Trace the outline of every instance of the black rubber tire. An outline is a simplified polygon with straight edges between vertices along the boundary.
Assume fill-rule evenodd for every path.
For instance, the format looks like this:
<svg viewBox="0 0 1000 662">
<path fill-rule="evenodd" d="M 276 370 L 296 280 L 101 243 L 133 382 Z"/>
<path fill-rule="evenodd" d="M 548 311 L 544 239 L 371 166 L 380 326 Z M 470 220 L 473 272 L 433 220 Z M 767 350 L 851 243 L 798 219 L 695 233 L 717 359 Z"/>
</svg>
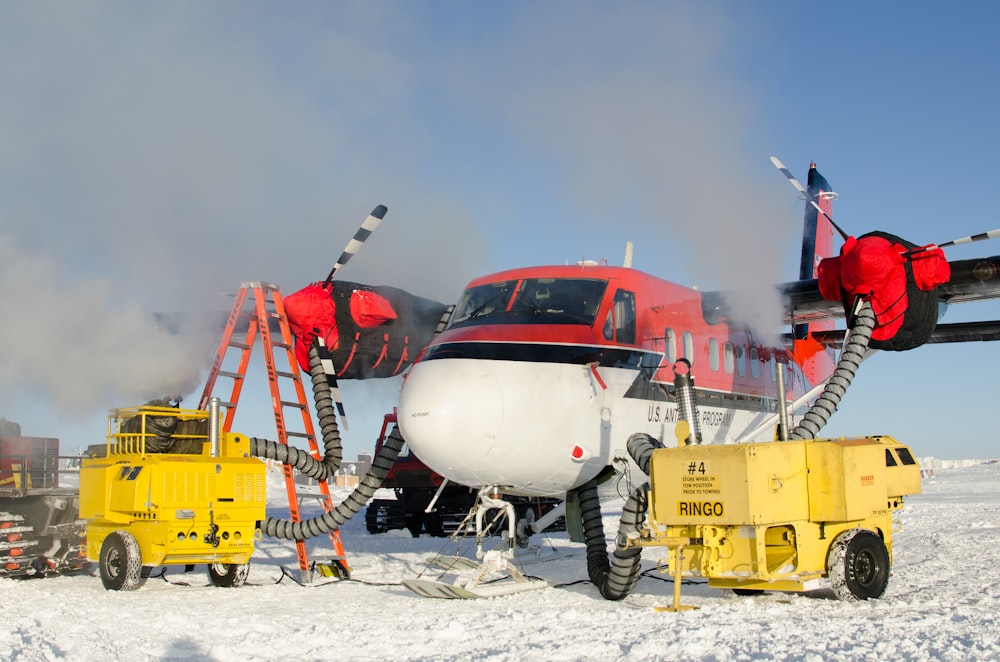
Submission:
<svg viewBox="0 0 1000 662">
<path fill-rule="evenodd" d="M 217 563 L 208 565 L 208 572 L 211 583 L 215 586 L 226 588 L 236 588 L 245 584 L 249 571 L 249 563 L 243 564 L 229 564 Z"/>
<path fill-rule="evenodd" d="M 424 520 L 424 528 L 427 533 L 433 537 L 446 537 L 446 534 L 444 530 L 443 518 L 439 512 L 435 512 L 426 514 Z"/>
<path fill-rule="evenodd" d="M 882 597 L 887 587 L 890 571 L 890 564 L 888 551 L 881 537 L 873 531 L 862 529 L 853 529 L 841 533 L 833 542 L 827 555 L 827 570 L 833 592 L 841 600 L 865 600 Z"/>
<path fill-rule="evenodd" d="M 413 513 L 407 513 L 405 516 L 406 527 L 414 538 L 419 538 L 423 530 L 424 520 L 424 514 L 421 512 L 417 512 Z"/>
<path fill-rule="evenodd" d="M 735 595 L 743 597 L 755 596 L 764 593 L 764 591 L 759 589 L 733 588 L 732 590 Z"/>
<path fill-rule="evenodd" d="M 386 521 L 388 517 L 385 506 L 373 502 L 367 507 L 365 516 L 366 522 L 366 527 L 369 534 L 376 534 L 383 533 L 389 529 Z"/>
<path fill-rule="evenodd" d="M 108 590 L 129 591 L 137 589 L 142 583 L 142 568 L 140 548 L 135 538 L 128 531 L 118 530 L 109 534 L 102 543 L 99 561 L 99 570 L 103 586 Z"/>
</svg>

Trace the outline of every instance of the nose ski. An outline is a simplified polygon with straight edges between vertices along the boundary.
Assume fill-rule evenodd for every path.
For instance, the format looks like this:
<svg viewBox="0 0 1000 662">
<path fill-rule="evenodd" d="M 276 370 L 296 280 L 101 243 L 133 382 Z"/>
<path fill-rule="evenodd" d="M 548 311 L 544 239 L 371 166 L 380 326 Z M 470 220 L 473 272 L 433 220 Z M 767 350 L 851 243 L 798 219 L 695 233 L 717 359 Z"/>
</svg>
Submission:
<svg viewBox="0 0 1000 662">
<path fill-rule="evenodd" d="M 449 557 L 438 555 L 429 560 L 429 564 L 443 571 L 439 580 L 417 578 L 403 581 L 404 586 L 423 597 L 445 599 L 470 599 L 495 597 L 549 587 L 548 583 L 542 580 L 526 577 L 512 562 L 515 552 L 516 531 L 515 526 L 515 510 L 511 503 L 489 494 L 494 488 L 483 488 L 474 508 L 478 563 L 463 557 Z M 504 542 L 500 549 L 483 550 L 483 540 L 488 527 L 484 527 L 484 518 L 489 510 L 502 510 L 506 516 L 507 528 Z"/>
</svg>

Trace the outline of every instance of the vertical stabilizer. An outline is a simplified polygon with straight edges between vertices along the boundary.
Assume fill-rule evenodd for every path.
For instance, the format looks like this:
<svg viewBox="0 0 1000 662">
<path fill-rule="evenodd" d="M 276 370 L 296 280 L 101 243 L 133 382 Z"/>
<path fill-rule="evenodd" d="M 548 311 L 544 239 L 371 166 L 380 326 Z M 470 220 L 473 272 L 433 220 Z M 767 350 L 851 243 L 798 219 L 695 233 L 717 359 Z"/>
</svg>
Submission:
<svg viewBox="0 0 1000 662">
<path fill-rule="evenodd" d="M 831 189 L 829 184 L 812 163 L 809 167 L 806 193 L 808 200 L 805 206 L 802 247 L 799 278 L 805 280 L 816 278 L 816 270 L 820 260 L 836 255 L 835 230 L 839 231 L 832 219 L 832 201 L 838 196 Z M 833 368 L 833 358 L 830 352 L 824 351 L 822 345 L 808 336 L 811 332 L 834 329 L 834 321 L 795 325 L 793 354 L 809 381 L 815 384 L 829 375 Z"/>
<path fill-rule="evenodd" d="M 816 277 L 816 267 L 821 259 L 834 256 L 834 226 L 832 220 L 832 201 L 838 196 L 831 191 L 829 183 L 818 171 L 814 162 L 809 167 L 807 193 L 816 206 L 809 204 L 805 206 L 802 249 L 799 279 L 811 279 Z"/>
</svg>

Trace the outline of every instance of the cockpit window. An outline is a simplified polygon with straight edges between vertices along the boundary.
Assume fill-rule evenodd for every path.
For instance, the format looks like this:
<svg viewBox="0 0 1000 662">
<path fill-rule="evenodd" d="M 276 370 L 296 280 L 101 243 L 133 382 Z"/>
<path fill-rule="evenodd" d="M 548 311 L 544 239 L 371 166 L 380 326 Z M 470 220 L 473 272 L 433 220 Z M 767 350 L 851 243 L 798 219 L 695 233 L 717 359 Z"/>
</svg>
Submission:
<svg viewBox="0 0 1000 662">
<path fill-rule="evenodd" d="M 515 285 L 517 281 L 504 281 L 470 288 L 463 292 L 462 296 L 449 322 L 449 328 L 468 324 L 491 323 L 501 323 L 498 318 L 503 314 L 506 309 Z"/>
<path fill-rule="evenodd" d="M 634 343 L 636 332 L 636 318 L 635 295 L 629 291 L 620 289 L 615 292 L 613 306 L 609 311 L 604 326 L 604 337 L 609 340 L 613 340 L 623 343 Z"/>
<path fill-rule="evenodd" d="M 578 324 L 590 326 L 594 321 L 608 282 L 602 280 L 567 278 L 530 278 L 519 281 L 506 281 L 470 288 L 464 292 L 451 319 L 449 328 L 482 324 Z"/>
</svg>

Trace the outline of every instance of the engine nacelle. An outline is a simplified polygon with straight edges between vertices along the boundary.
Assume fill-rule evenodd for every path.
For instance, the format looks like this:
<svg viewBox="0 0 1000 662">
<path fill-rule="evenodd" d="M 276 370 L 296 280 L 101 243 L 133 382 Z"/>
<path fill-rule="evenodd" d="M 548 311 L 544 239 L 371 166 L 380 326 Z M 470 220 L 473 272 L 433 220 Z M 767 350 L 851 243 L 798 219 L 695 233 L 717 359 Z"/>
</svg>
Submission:
<svg viewBox="0 0 1000 662">
<path fill-rule="evenodd" d="M 897 351 L 912 349 L 928 341 L 936 326 L 938 318 L 938 302 L 937 287 L 950 279 L 950 267 L 939 247 L 912 252 L 916 245 L 889 233 L 871 232 L 859 238 L 849 237 L 842 248 L 839 256 L 822 260 L 818 268 L 819 287 L 823 298 L 833 301 L 839 300 L 844 304 L 845 315 L 850 316 L 856 298 L 861 297 L 869 302 L 876 317 L 876 325 L 869 343 L 870 348 Z"/>
</svg>

